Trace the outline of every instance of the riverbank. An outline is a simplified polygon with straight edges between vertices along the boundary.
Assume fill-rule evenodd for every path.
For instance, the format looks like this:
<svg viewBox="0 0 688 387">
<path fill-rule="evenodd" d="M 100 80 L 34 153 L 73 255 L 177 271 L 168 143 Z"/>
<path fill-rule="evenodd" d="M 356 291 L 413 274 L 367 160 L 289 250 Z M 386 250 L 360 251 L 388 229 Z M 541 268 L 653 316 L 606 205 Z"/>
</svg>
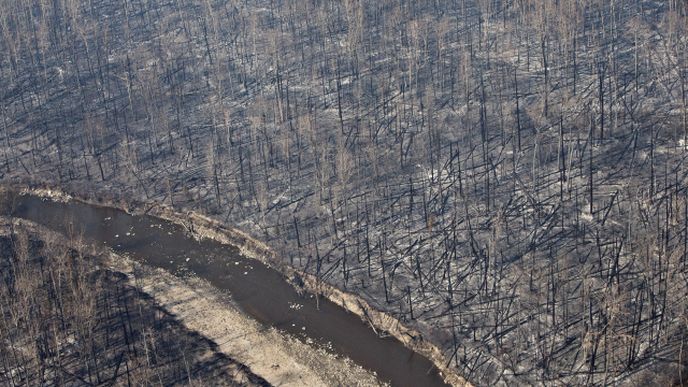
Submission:
<svg viewBox="0 0 688 387">
<path fill-rule="evenodd" d="M 296 286 L 305 291 L 325 297 L 368 322 L 376 332 L 392 335 L 409 348 L 431 360 L 438 369 L 446 382 L 453 385 L 470 385 L 446 365 L 448 363 L 438 348 L 427 340 L 417 331 L 406 326 L 388 314 L 374 309 L 363 299 L 357 295 L 345 292 L 321 281 L 311 275 L 296 270 L 282 263 L 271 249 L 261 242 L 240 231 L 222 224 L 215 220 L 192 211 L 184 213 L 177 212 L 165 205 L 134 202 L 117 202 L 103 198 L 91 198 L 67 193 L 48 187 L 30 189 L 15 187 L 24 193 L 50 198 L 61 201 L 75 200 L 92 205 L 118 208 L 133 214 L 147 213 L 183 226 L 198 239 L 206 238 L 239 247 L 243 254 L 260 261 L 278 270 Z"/>
<path fill-rule="evenodd" d="M 0 357 L 3 361 L 0 370 L 0 385 L 89 385 L 102 384 L 123 385 L 174 384 L 257 387 L 271 385 L 266 379 L 256 374 L 244 363 L 237 361 L 237 345 L 228 351 L 209 339 L 207 332 L 190 327 L 186 318 L 172 312 L 158 290 L 141 288 L 151 271 L 140 265 L 134 266 L 127 258 L 112 254 L 100 247 L 85 243 L 76 235 L 62 234 L 25 219 L 0 216 L 0 272 L 5 280 L 0 283 L 0 299 L 4 312 L 0 316 Z M 137 267 L 135 276 L 128 268 Z"/>
<path fill-rule="evenodd" d="M 219 379 L 204 379 L 205 383 L 216 385 L 230 385 L 329 386 L 336 385 L 359 386 L 378 386 L 382 385 L 375 375 L 359 366 L 349 359 L 335 355 L 319 344 L 290 335 L 273 328 L 267 328 L 248 316 L 235 305 L 229 296 L 193 274 L 179 275 L 144 264 L 127 256 L 84 241 L 77 235 L 65 236 L 25 219 L 13 218 L 15 228 L 27 229 L 51 242 L 51 247 L 60 241 L 71 241 L 79 246 L 79 250 L 94 258 L 95 264 L 123 281 L 119 286 L 127 286 L 134 289 L 159 310 L 161 314 L 170 318 L 185 331 L 193 342 L 206 343 L 217 356 L 231 360 L 226 367 L 229 371 L 219 374 Z M 49 193 L 43 192 L 44 198 Z M 13 229 L 7 226 L 2 229 Z"/>
<path fill-rule="evenodd" d="M 381 384 L 374 375 L 358 366 L 348 359 L 335 356 L 314 344 L 310 345 L 272 328 L 266 328 L 247 316 L 233 305 L 230 298 L 203 280 L 197 277 L 180 278 L 164 270 L 152 268 L 121 255 L 110 253 L 108 262 L 108 266 L 126 274 L 132 283 L 151 296 L 164 308 L 173 314 L 190 329 L 198 332 L 216 343 L 219 351 L 246 365 L 254 373 L 276 386 L 331 386 L 335 385 L 358 386 L 377 386 Z"/>
</svg>

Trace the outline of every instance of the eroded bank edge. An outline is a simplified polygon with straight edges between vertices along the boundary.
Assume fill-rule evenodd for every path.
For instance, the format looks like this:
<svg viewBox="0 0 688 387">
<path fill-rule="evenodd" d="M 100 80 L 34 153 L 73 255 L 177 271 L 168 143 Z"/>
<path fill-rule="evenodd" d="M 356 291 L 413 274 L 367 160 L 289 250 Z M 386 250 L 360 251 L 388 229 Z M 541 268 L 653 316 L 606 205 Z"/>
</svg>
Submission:
<svg viewBox="0 0 688 387">
<path fill-rule="evenodd" d="M 179 212 L 164 204 L 155 204 L 140 202 L 117 202 L 101 198 L 97 200 L 77 194 L 70 194 L 58 188 L 48 186 L 36 187 L 17 186 L 9 185 L 1 189 L 8 191 L 15 191 L 25 195 L 32 195 L 62 202 L 75 201 L 94 206 L 115 208 L 133 215 L 151 215 L 184 227 L 196 239 L 211 239 L 221 243 L 237 247 L 243 255 L 261 262 L 278 271 L 294 286 L 292 278 L 301 278 L 302 290 L 325 297 L 332 302 L 368 322 L 374 330 L 384 331 L 396 338 L 405 346 L 429 359 L 437 368 L 445 382 L 453 386 L 462 386 L 469 387 L 473 385 L 448 366 L 449 362 L 438 347 L 429 341 L 425 340 L 420 332 L 406 326 L 400 321 L 387 313 L 374 308 L 362 297 L 342 290 L 317 279 L 314 275 L 300 271 L 286 264 L 277 258 L 276 254 L 269 246 L 238 229 L 225 225 L 218 221 L 194 211 Z"/>
</svg>

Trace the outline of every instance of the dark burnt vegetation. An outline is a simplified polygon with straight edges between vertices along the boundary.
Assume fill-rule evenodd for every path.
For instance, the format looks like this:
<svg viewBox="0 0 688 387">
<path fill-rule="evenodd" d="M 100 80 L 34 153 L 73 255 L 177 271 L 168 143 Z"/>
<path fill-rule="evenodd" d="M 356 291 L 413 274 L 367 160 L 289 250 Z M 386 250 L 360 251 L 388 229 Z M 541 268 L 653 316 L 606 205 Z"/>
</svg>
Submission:
<svg viewBox="0 0 688 387">
<path fill-rule="evenodd" d="M 245 367 L 216 350 L 216 344 L 195 332 L 188 330 L 171 315 L 156 305 L 155 301 L 129 284 L 124 274 L 101 268 L 94 257 L 83 253 L 84 248 L 77 240 L 66 244 L 24 224 L 4 223 L 4 232 L 0 239 L 0 384 L 8 386 L 45 385 L 266 385 L 265 381 L 253 374 Z"/>
<path fill-rule="evenodd" d="M 688 229 L 687 153 L 688 139 L 686 7 L 685 1 L 604 1 L 476 0 L 394 1 L 70 0 L 17 2 L 2 0 L 0 112 L 2 116 L 0 168 L 6 180 L 58 185 L 67 190 L 118 199 L 160 201 L 179 208 L 200 210 L 243 228 L 273 246 L 285 261 L 365 298 L 433 339 L 461 374 L 474 382 L 599 384 L 680 377 L 685 361 Z"/>
</svg>

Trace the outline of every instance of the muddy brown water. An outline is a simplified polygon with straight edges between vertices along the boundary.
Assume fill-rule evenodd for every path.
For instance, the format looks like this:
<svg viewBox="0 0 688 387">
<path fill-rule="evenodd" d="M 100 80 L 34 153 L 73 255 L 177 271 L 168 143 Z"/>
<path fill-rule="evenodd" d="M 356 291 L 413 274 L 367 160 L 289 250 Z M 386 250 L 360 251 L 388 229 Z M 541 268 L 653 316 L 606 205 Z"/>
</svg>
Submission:
<svg viewBox="0 0 688 387">
<path fill-rule="evenodd" d="M 381 380 L 389 382 L 394 386 L 446 386 L 437 369 L 428 359 L 412 351 L 392 337 L 381 338 L 357 316 L 329 301 L 321 299 L 318 306 L 312 295 L 300 295 L 284 278 L 280 273 L 256 260 L 242 256 L 236 248 L 211 240 L 196 241 L 180 226 L 152 216 L 130 215 L 120 210 L 94 206 L 76 202 L 61 203 L 32 196 L 19 196 L 14 215 L 35 222 L 57 231 L 69 231 L 81 234 L 89 241 L 101 244 L 149 265 L 165 269 L 178 275 L 194 274 L 209 281 L 213 286 L 226 291 L 243 311 L 265 325 L 274 327 L 304 339 L 309 338 L 329 347 L 333 353 L 344 355 L 365 368 L 375 372 Z"/>
</svg>

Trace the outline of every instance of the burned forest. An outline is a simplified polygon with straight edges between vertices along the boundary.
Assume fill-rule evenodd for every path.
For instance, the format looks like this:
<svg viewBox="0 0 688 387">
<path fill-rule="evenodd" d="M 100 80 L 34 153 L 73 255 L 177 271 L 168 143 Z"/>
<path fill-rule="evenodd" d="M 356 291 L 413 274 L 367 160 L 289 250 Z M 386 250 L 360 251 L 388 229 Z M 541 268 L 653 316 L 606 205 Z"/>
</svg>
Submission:
<svg viewBox="0 0 688 387">
<path fill-rule="evenodd" d="M 360 298 L 421 334 L 413 339 L 427 341 L 441 349 L 444 365 L 474 385 L 532 385 L 683 384 L 688 372 L 688 2 L 679 0 L 340 0 L 0 0 L 0 177 L 4 185 L 46 187 L 125 206 L 136 202 L 195 212 L 241 230 L 275 251 L 274 266 L 289 267 Z M 89 377 L 98 377 L 96 364 Z"/>
</svg>

